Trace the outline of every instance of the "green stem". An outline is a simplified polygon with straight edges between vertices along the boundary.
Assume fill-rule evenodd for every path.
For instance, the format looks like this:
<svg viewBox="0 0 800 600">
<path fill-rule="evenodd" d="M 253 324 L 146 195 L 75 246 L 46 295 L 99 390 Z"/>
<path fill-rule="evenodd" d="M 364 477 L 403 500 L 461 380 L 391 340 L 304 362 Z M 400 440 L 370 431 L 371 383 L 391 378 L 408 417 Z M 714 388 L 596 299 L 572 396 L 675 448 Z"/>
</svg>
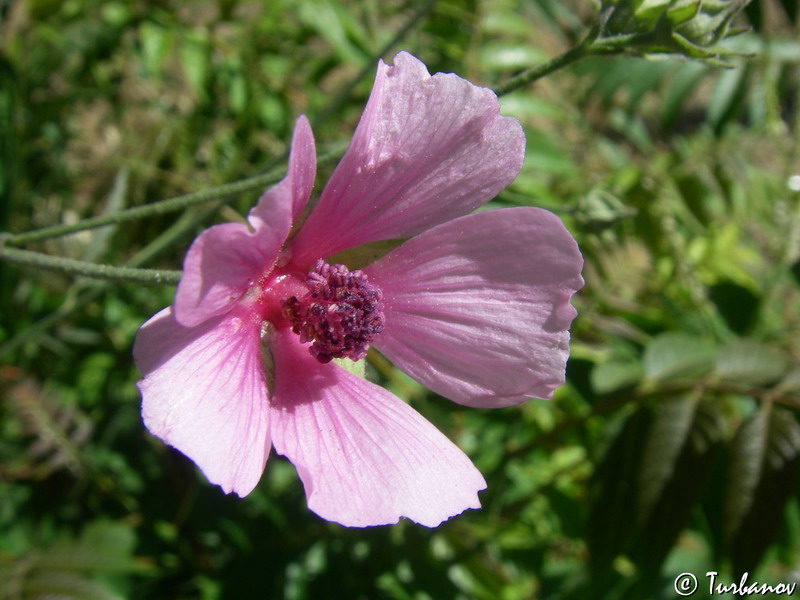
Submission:
<svg viewBox="0 0 800 600">
<path fill-rule="evenodd" d="M 122 222 L 164 214 L 180 210 L 217 199 L 226 200 L 243 193 L 273 185 L 285 176 L 284 172 L 270 172 L 211 188 L 96 217 L 86 219 L 70 224 L 57 225 L 17 234 L 5 234 L 1 241 L 7 244 L 18 245 L 34 242 Z M 562 54 L 542 64 L 525 71 L 497 86 L 494 90 L 498 97 L 507 94 L 571 64 L 592 53 L 589 37 L 586 41 Z M 433 1 L 429 1 L 422 7 L 392 41 L 399 39 L 421 18 L 433 7 Z M 318 160 L 319 166 L 327 166 L 343 156 L 344 150 L 329 152 Z M 363 76 L 362 72 L 353 81 L 359 81 Z M 329 114 L 331 110 L 325 110 L 323 114 Z M 351 85 L 345 89 L 350 92 Z M 332 106 L 336 106 L 337 102 L 333 101 Z"/>
<path fill-rule="evenodd" d="M 111 224 L 164 214 L 207 202 L 217 199 L 230 198 L 239 194 L 264 187 L 278 182 L 283 177 L 282 173 L 270 172 L 213 188 L 203 190 L 135 207 L 109 214 L 82 220 L 72 224 L 56 225 L 24 233 L 8 235 L 5 239 L 6 244 L 24 244 L 100 227 Z"/>
<path fill-rule="evenodd" d="M 591 36 L 587 40 L 563 53 L 546 62 L 526 70 L 498 85 L 494 90 L 497 96 L 505 95 L 546 76 L 571 64 L 593 53 L 590 42 Z"/>
<path fill-rule="evenodd" d="M 65 300 L 57 309 L 31 325 L 0 346 L 0 358 L 10 354 L 29 342 L 34 342 L 56 324 L 84 306 L 95 300 L 112 287 L 113 282 L 108 280 L 87 282 L 79 279 L 68 289 Z M 139 267 L 155 259 L 178 240 L 185 238 L 195 231 L 198 225 L 206 220 L 224 204 L 221 200 L 212 205 L 200 208 L 187 210 L 176 222 L 126 262 L 126 266 Z"/>
<path fill-rule="evenodd" d="M 52 226 L 18 234 L 6 234 L 0 238 L 0 242 L 17 245 L 33 242 L 127 221 L 169 213 L 215 200 L 226 200 L 243 193 L 258 189 L 262 189 L 278 182 L 285 176 L 285 171 L 270 172 L 219 186 L 159 201 L 109 214 L 82 220 L 72 224 Z M 321 166 L 333 163 L 342 156 L 344 150 L 336 150 L 323 155 L 317 163 Z"/>
<path fill-rule="evenodd" d="M 36 252 L 0 246 L 0 259 L 17 264 L 58 271 L 66 274 L 133 283 L 172 285 L 177 284 L 181 276 L 181 271 L 174 271 L 136 268 L 130 267 L 119 267 L 48 255 Z"/>
<path fill-rule="evenodd" d="M 110 214 L 86 219 L 72 224 L 51 226 L 28 232 L 0 235 L 0 259 L 23 265 L 54 270 L 74 275 L 126 282 L 175 285 L 179 280 L 182 272 L 126 267 L 117 267 L 46 255 L 41 253 L 10 248 L 2 244 L 24 244 L 132 220 L 164 214 L 215 200 L 222 202 L 239 194 L 275 184 L 286 174 L 271 172 L 223 185 L 136 207 Z M 525 71 L 499 85 L 494 91 L 499 96 L 509 93 L 571 64 L 592 53 L 591 34 L 583 43 L 548 61 Z M 413 17 L 392 41 L 392 45 L 406 33 L 425 14 L 432 8 L 435 0 L 429 0 Z M 319 159 L 318 164 L 322 166 L 333 163 L 343 155 L 344 150 L 330 152 Z M 355 81 L 360 80 L 364 73 L 359 73 Z"/>
</svg>

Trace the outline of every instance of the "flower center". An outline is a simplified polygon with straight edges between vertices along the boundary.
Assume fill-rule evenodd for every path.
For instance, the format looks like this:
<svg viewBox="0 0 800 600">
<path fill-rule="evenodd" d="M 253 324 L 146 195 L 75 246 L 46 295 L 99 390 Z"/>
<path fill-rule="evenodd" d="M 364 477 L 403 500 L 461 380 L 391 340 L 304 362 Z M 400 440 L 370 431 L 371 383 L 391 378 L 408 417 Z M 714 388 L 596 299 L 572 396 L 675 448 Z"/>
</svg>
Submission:
<svg viewBox="0 0 800 600">
<path fill-rule="evenodd" d="M 312 355 L 323 364 L 335 358 L 347 357 L 354 361 L 362 359 L 365 355 L 370 342 L 382 331 L 384 324 L 381 290 L 369 283 L 365 274 L 361 270 L 350 271 L 343 265 L 329 265 L 320 258 L 306 277 L 307 294 L 301 297 L 291 296 L 281 301 L 284 316 L 291 320 L 293 332 L 299 334 L 301 343 L 313 342 L 309 349 Z"/>
</svg>

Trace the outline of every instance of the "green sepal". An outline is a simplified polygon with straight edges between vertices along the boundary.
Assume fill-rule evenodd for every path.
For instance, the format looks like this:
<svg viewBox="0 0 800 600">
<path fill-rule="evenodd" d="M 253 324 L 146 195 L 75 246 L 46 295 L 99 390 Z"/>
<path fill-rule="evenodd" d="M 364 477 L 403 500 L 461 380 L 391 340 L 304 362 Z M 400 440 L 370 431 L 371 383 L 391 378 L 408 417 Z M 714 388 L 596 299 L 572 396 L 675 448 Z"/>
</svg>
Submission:
<svg viewBox="0 0 800 600">
<path fill-rule="evenodd" d="M 362 359 L 358 361 L 354 361 L 348 358 L 344 358 L 340 359 L 334 359 L 331 361 L 352 374 L 363 379 L 366 379 L 366 360 Z"/>
</svg>

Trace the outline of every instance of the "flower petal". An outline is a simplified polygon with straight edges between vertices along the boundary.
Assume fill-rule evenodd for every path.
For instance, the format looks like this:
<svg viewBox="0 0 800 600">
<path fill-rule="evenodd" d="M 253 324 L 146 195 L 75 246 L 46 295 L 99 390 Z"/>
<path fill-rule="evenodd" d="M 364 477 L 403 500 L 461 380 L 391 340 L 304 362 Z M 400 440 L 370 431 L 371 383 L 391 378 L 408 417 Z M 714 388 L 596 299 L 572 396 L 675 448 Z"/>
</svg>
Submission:
<svg viewBox="0 0 800 600">
<path fill-rule="evenodd" d="M 133 357 L 145 378 L 137 383 L 142 395 L 142 419 L 150 432 L 192 459 L 211 482 L 221 486 L 226 493 L 234 492 L 241 496 L 248 494 L 255 486 L 263 473 L 270 447 L 268 420 L 268 394 L 262 365 L 258 322 L 233 314 L 208 321 L 195 328 L 182 327 L 173 317 L 171 309 L 167 308 L 158 313 L 142 326 L 136 337 Z"/>
<path fill-rule="evenodd" d="M 196 326 L 211 318 L 228 312 L 235 306 L 251 284 L 266 270 L 270 268 L 275 261 L 282 242 L 288 232 L 290 223 L 287 210 L 285 222 L 277 226 L 283 230 L 283 238 L 278 242 L 281 232 L 277 231 L 271 236 L 267 228 L 262 228 L 261 235 L 254 234 L 243 224 L 229 223 L 213 226 L 199 235 L 192 244 L 184 260 L 182 277 L 177 287 L 174 304 L 176 320 L 186 327 Z"/>
<path fill-rule="evenodd" d="M 361 527 L 396 523 L 402 515 L 430 528 L 469 508 L 480 507 L 477 492 L 486 487 L 485 481 L 464 453 L 404 402 L 387 391 L 352 374 L 334 364 L 321 364 L 314 359 L 289 330 L 283 330 L 273 345 L 276 373 L 275 390 L 271 404 L 271 433 L 276 450 L 294 463 L 305 487 L 309 508 L 324 518 L 348 526 Z"/>
<path fill-rule="evenodd" d="M 275 217 L 271 211 L 276 207 L 291 206 L 291 221 L 293 222 L 300 216 L 310 197 L 314 182 L 316 171 L 316 159 L 315 142 L 309 121 L 305 115 L 300 115 L 295 124 L 291 145 L 286 177 L 278 184 L 263 195 L 256 206 L 250 211 L 248 219 L 256 230 L 263 226 L 274 227 L 273 222 Z"/>
<path fill-rule="evenodd" d="M 317 205 L 293 242 L 294 256 L 306 262 L 367 242 L 411 236 L 440 223 L 468 213 L 490 200 L 516 177 L 523 163 L 525 138 L 518 120 L 500 117 L 498 99 L 491 90 L 476 86 L 454 74 L 429 74 L 424 64 L 408 53 L 402 52 L 395 57 L 393 67 L 380 62 L 373 90 L 348 150 L 327 184 Z"/>
<path fill-rule="evenodd" d="M 263 194 L 247 217 L 253 231 L 243 224 L 228 223 L 211 227 L 195 239 L 184 260 L 183 273 L 175 295 L 175 317 L 183 326 L 192 327 L 212 317 L 226 313 L 234 307 L 253 281 L 272 268 L 294 220 L 302 211 L 310 195 L 314 179 L 316 164 L 313 136 L 307 119 L 302 115 L 296 123 L 286 178 Z"/>
<path fill-rule="evenodd" d="M 582 257 L 575 242 L 556 215 L 537 208 L 513 208 L 485 211 L 440 225 L 410 240 L 364 270 L 371 282 L 383 291 L 385 328 L 372 344 L 409 375 L 441 395 L 466 405 L 481 407 L 509 406 L 533 397 L 548 398 L 563 381 L 569 349 L 569 327 L 577 311 L 569 304 L 572 294 L 582 287 Z"/>
</svg>

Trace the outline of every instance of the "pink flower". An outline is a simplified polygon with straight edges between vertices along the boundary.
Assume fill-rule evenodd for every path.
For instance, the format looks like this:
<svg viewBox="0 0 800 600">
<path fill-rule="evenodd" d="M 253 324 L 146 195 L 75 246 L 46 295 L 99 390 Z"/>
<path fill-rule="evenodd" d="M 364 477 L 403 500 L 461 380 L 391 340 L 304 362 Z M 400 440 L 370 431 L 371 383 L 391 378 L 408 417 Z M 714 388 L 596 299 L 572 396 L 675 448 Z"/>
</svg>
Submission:
<svg viewBox="0 0 800 600">
<path fill-rule="evenodd" d="M 260 480 L 271 446 L 297 466 L 311 509 L 322 517 L 351 527 L 396 523 L 401 516 L 430 527 L 479 504 L 477 493 L 486 483 L 464 453 L 398 397 L 329 361 L 334 358 L 361 359 L 372 344 L 402 370 L 442 396 L 471 407 L 504 407 L 535 397 L 547 398 L 563 383 L 570 324 L 576 313 L 568 301 L 581 284 L 582 259 L 575 242 L 554 214 L 535 208 L 512 208 L 467 214 L 491 199 L 518 175 L 524 156 L 524 136 L 518 121 L 500 116 L 496 95 L 452 74 L 429 75 L 423 63 L 407 53 L 399 53 L 392 67 L 381 62 L 370 98 L 348 150 L 304 223 L 302 219 L 315 177 L 315 145 L 308 121 L 302 115 L 296 123 L 286 178 L 264 194 L 248 216 L 248 226 L 235 223 L 216 225 L 198 236 L 188 252 L 173 306 L 153 316 L 138 332 L 133 355 L 145 378 L 139 384 L 144 422 L 152 433 L 190 457 L 224 491 L 246 496 Z M 371 241 L 409 239 L 361 271 L 326 262 L 332 255 Z"/>
</svg>

